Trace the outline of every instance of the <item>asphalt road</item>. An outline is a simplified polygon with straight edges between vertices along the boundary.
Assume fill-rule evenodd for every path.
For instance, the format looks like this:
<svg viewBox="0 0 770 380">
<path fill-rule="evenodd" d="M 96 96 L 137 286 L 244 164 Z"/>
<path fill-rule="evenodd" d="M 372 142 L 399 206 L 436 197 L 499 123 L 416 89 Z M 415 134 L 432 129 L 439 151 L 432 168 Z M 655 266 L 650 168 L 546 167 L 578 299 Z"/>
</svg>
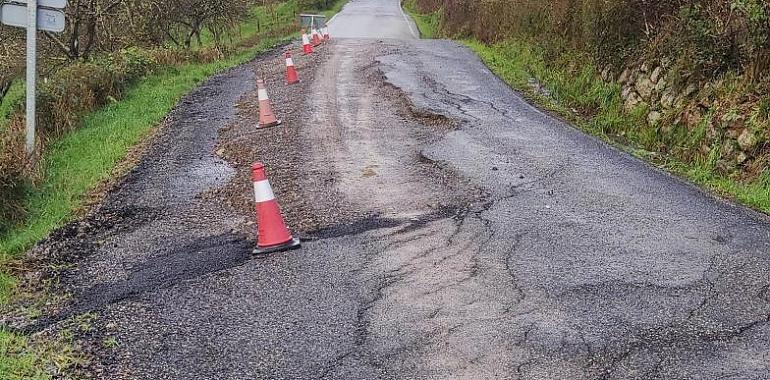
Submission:
<svg viewBox="0 0 770 380">
<path fill-rule="evenodd" d="M 101 328 L 120 342 L 120 348 L 103 357 L 102 378 L 204 379 L 766 379 L 770 376 L 770 218 L 715 198 L 578 131 L 530 105 L 487 70 L 469 50 L 450 41 L 418 41 L 395 1 L 353 0 L 331 24 L 333 43 L 322 48 L 312 68 L 301 66 L 305 97 L 275 136 L 294 135 L 284 148 L 294 175 L 278 173 L 270 179 L 280 188 L 291 181 L 297 193 L 275 192 L 289 214 L 302 203 L 303 213 L 324 221 L 320 229 L 300 229 L 305 241 L 301 250 L 257 258 L 250 256 L 249 214 L 206 194 L 231 185 L 239 167 L 217 157 L 216 142 L 225 127 L 254 122 L 236 111 L 253 93 L 253 68 L 282 62 L 276 54 L 214 78 L 180 103 L 166 129 L 140 164 L 106 200 L 99 213 L 110 221 L 99 228 L 61 237 L 66 249 L 90 250 L 63 279 L 76 298 L 69 313 L 97 312 Z M 238 137 L 254 145 L 271 144 L 263 132 Z M 288 218 L 301 224 L 300 215 Z"/>
<path fill-rule="evenodd" d="M 398 0 L 351 0 L 346 5 L 343 12 L 338 13 L 329 23 L 329 30 L 331 35 L 336 38 L 375 39 L 419 39 L 419 32 L 413 21 L 403 11 Z"/>
</svg>

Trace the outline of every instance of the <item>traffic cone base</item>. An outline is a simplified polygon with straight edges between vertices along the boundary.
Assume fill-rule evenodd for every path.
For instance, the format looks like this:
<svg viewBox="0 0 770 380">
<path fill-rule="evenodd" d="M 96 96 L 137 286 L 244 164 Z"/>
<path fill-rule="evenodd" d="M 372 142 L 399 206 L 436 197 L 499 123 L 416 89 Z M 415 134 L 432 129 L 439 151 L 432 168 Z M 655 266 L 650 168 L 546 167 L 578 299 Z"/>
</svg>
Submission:
<svg viewBox="0 0 770 380">
<path fill-rule="evenodd" d="M 263 254 L 299 248 L 300 244 L 299 239 L 293 237 L 286 225 L 279 206 L 272 189 L 266 174 L 264 165 L 261 163 L 255 163 L 252 167 L 252 180 L 254 188 L 254 193 L 256 205 L 257 225 L 257 247 L 252 251 L 256 254 Z"/>
<path fill-rule="evenodd" d="M 301 242 L 299 238 L 293 238 L 292 240 L 286 243 L 280 245 L 269 247 L 258 247 L 253 250 L 253 254 L 258 255 L 262 255 L 277 252 L 292 250 L 299 249 L 301 246 Z"/>
<path fill-rule="evenodd" d="M 259 122 L 259 127 L 263 129 L 265 128 L 269 128 L 278 126 L 282 124 L 282 121 L 280 120 L 276 120 L 276 121 L 269 123 L 264 124 L 260 123 Z"/>
</svg>

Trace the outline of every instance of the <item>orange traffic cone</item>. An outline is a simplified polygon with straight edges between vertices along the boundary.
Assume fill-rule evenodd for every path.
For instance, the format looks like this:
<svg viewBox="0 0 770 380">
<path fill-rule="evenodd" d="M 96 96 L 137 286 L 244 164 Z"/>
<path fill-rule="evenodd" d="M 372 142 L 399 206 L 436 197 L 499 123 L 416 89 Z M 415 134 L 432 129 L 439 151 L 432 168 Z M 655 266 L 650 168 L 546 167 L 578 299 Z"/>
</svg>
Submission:
<svg viewBox="0 0 770 380">
<path fill-rule="evenodd" d="M 259 108 L 259 122 L 258 124 L 260 128 L 264 128 L 273 127 L 281 124 L 273 112 L 271 102 L 268 96 L 264 81 L 260 79 L 257 81 Z"/>
<path fill-rule="evenodd" d="M 291 51 L 287 51 L 285 54 L 285 58 L 287 71 L 286 77 L 287 79 L 287 84 L 295 84 L 300 82 L 297 71 L 294 64 Z"/>
<path fill-rule="evenodd" d="M 319 34 L 317 29 L 313 28 L 311 32 L 312 40 L 314 48 L 322 43 L 322 41 Z"/>
<path fill-rule="evenodd" d="M 303 29 L 302 37 L 303 51 L 305 55 L 311 54 L 313 53 L 313 49 L 308 36 L 304 30 Z"/>
<path fill-rule="evenodd" d="M 252 178 L 255 195 L 256 209 L 258 228 L 257 247 L 253 252 L 256 254 L 263 254 L 299 248 L 301 243 L 299 239 L 293 237 L 286 226 L 279 207 L 268 179 L 265 170 L 263 163 L 255 163 L 252 167 Z"/>
<path fill-rule="evenodd" d="M 331 40 L 328 28 L 327 26 L 326 26 L 322 28 L 322 32 L 324 40 L 329 41 Z"/>
</svg>

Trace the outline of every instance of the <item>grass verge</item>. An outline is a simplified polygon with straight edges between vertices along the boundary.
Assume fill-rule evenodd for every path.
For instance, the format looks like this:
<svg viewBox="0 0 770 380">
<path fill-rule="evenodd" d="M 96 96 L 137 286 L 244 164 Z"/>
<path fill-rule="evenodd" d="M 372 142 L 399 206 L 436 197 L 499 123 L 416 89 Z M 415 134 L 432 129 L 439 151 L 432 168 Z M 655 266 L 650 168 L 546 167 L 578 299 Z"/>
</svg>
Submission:
<svg viewBox="0 0 770 380">
<path fill-rule="evenodd" d="M 326 17 L 327 23 L 334 16 L 341 11 L 344 6 L 349 0 L 336 0 L 328 9 L 319 11 Z"/>
<path fill-rule="evenodd" d="M 24 379 L 37 380 L 47 379 L 48 375 L 40 369 L 39 357 L 30 346 L 27 337 L 22 337 L 0 329 L 0 374 L 3 374 L 3 379 L 14 380 L 20 380 Z"/>
<path fill-rule="evenodd" d="M 25 96 L 25 87 L 23 81 L 15 81 L 11 86 L 8 92 L 0 102 L 0 131 L 4 128 L 8 121 L 8 119 L 21 103 Z"/>
<path fill-rule="evenodd" d="M 52 340 L 44 343 L 32 342 L 29 338 L 0 329 L 0 373 L 2 380 L 46 380 L 51 378 L 51 373 L 62 375 L 70 367 L 74 365 L 87 365 L 87 358 L 72 347 L 72 337 Z M 72 334 L 71 328 L 67 333 Z"/>
</svg>

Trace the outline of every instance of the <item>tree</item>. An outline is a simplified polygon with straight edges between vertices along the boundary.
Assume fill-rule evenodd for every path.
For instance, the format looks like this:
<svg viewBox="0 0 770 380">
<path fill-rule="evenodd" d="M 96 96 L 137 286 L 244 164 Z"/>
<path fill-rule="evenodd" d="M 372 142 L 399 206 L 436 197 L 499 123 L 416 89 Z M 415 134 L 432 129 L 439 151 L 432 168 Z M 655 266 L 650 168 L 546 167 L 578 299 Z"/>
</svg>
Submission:
<svg viewBox="0 0 770 380">
<path fill-rule="evenodd" d="M 125 4 L 126 0 L 75 0 L 69 4 L 66 10 L 69 26 L 63 36 L 48 32 L 44 34 L 66 57 L 72 60 L 87 58 L 94 52 L 96 46 L 102 41 L 113 41 L 109 36 L 104 36 L 105 32 L 111 32 L 105 26 L 117 19 L 119 8 Z M 106 38 L 100 39 L 100 34 Z"/>
</svg>

